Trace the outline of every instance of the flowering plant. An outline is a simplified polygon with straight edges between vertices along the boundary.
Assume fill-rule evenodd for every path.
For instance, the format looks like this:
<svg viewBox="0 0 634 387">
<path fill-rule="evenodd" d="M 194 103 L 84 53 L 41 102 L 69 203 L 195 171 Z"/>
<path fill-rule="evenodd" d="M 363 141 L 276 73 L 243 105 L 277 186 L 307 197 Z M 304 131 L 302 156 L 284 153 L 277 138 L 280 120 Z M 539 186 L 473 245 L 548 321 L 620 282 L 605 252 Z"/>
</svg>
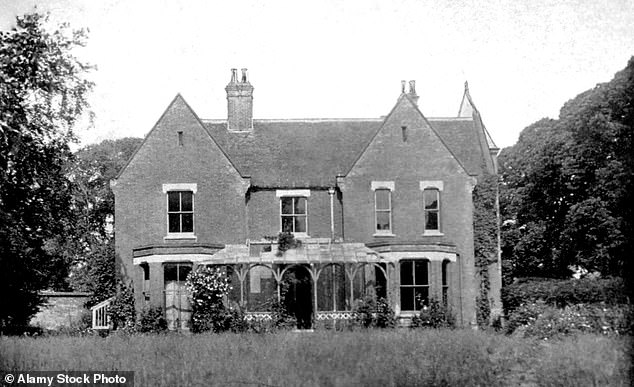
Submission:
<svg viewBox="0 0 634 387">
<path fill-rule="evenodd" d="M 223 330 L 225 315 L 225 307 L 224 302 L 227 294 L 231 288 L 229 281 L 223 269 L 218 267 L 207 267 L 201 266 L 189 274 L 186 281 L 186 287 L 189 292 L 192 309 L 192 327 L 195 333 L 210 330 L 216 331 Z"/>
</svg>

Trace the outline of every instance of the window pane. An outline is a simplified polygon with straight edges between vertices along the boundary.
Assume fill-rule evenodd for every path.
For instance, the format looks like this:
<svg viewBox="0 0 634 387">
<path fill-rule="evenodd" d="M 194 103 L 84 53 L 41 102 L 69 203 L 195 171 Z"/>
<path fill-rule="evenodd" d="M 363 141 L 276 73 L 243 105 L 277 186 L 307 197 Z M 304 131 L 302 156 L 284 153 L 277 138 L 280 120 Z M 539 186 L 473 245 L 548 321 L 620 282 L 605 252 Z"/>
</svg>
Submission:
<svg viewBox="0 0 634 387">
<path fill-rule="evenodd" d="M 299 197 L 294 199 L 295 203 L 294 212 L 296 214 L 306 214 L 306 202 L 307 198 Z"/>
<path fill-rule="evenodd" d="M 438 212 L 436 211 L 426 211 L 426 217 L 425 230 L 437 230 L 439 229 L 438 224 Z"/>
<path fill-rule="evenodd" d="M 164 266 L 164 281 L 176 281 L 177 279 L 177 265 L 173 264 L 167 264 L 165 265 Z"/>
<path fill-rule="evenodd" d="M 438 209 L 438 191 L 436 190 L 424 190 L 424 197 L 425 209 Z"/>
<path fill-rule="evenodd" d="M 281 208 L 282 214 L 292 214 L 293 206 L 293 201 L 291 197 L 282 197 L 281 200 Z"/>
<path fill-rule="evenodd" d="M 179 205 L 179 192 L 168 192 L 168 211 L 171 212 L 179 211 L 180 210 Z"/>
<path fill-rule="evenodd" d="M 415 270 L 415 277 L 416 285 L 428 285 L 428 261 L 424 260 L 422 261 L 416 261 L 414 262 Z"/>
<path fill-rule="evenodd" d="M 400 267 L 401 285 L 413 285 L 413 281 L 412 262 L 410 261 L 404 261 L 406 262 L 401 262 Z"/>
<path fill-rule="evenodd" d="M 443 261 L 442 264 L 442 285 L 445 286 L 448 284 L 447 274 L 448 264 L 450 262 L 446 261 Z"/>
<path fill-rule="evenodd" d="M 429 304 L 429 291 L 428 287 L 416 287 L 415 290 L 416 306 L 416 310 L 421 310 L 423 305 L 428 306 Z"/>
<path fill-rule="evenodd" d="M 180 214 L 176 213 L 174 214 L 170 214 L 168 215 L 169 223 L 169 232 L 172 233 L 177 233 L 181 231 L 180 228 Z"/>
<path fill-rule="evenodd" d="M 414 307 L 415 306 L 414 299 L 414 289 L 412 288 L 405 288 L 401 287 L 401 309 L 404 310 L 408 311 L 415 310 Z"/>
<path fill-rule="evenodd" d="M 193 211 L 193 193 L 191 192 L 182 192 L 181 195 L 181 211 Z"/>
<path fill-rule="evenodd" d="M 282 216 L 282 231 L 285 232 L 293 232 L 293 217 L 291 216 Z"/>
<path fill-rule="evenodd" d="M 179 277 L 179 281 L 184 282 L 191 271 L 192 270 L 191 266 L 187 265 L 180 265 L 178 266 L 179 270 L 179 274 L 178 272 Z"/>
<path fill-rule="evenodd" d="M 193 214 L 189 213 L 181 214 L 182 218 L 182 228 L 181 232 L 193 232 Z"/>
<path fill-rule="evenodd" d="M 376 215 L 376 230 L 385 230 L 389 231 L 390 229 L 390 212 L 377 212 Z"/>
<path fill-rule="evenodd" d="M 390 191 L 385 189 L 380 189 L 375 191 L 376 205 L 376 209 L 381 210 L 381 209 L 385 210 L 389 210 L 390 208 L 389 195 L 390 197 Z"/>
<path fill-rule="evenodd" d="M 295 218 L 295 232 L 306 232 L 306 216 L 298 216 L 296 217 Z"/>
</svg>

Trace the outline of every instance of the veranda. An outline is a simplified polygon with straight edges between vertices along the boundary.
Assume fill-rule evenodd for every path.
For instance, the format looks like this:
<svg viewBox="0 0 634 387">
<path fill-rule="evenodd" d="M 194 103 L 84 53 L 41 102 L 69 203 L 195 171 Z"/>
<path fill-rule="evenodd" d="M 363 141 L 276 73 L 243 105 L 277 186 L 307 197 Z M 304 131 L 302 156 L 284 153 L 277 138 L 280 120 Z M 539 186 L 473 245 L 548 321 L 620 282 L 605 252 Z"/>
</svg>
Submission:
<svg viewBox="0 0 634 387">
<path fill-rule="evenodd" d="M 391 299 L 390 280 L 395 265 L 385 260 L 378 254 L 361 243 L 333 242 L 329 239 L 306 239 L 298 246 L 282 253 L 278 251 L 277 243 L 270 241 L 248 242 L 244 245 L 227 245 L 208 260 L 196 263 L 200 265 L 223 268 L 231 282 L 232 288 L 228 296 L 228 301 L 243 308 L 247 320 L 272 320 L 271 308 L 275 302 L 282 304 L 297 320 L 297 328 L 311 328 L 316 321 L 353 319 L 352 311 L 356 302 L 366 296 Z M 187 328 L 191 313 L 187 295 L 182 278 L 187 276 L 183 273 L 172 281 L 165 280 L 165 307 L 167 319 L 171 329 Z"/>
</svg>

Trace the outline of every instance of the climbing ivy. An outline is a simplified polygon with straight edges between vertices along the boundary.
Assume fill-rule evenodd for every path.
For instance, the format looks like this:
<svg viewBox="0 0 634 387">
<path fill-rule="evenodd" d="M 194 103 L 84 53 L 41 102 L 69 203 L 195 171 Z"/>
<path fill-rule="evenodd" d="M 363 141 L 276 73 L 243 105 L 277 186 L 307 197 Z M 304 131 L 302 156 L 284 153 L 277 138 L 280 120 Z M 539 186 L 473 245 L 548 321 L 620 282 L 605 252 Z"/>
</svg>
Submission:
<svg viewBox="0 0 634 387">
<path fill-rule="evenodd" d="M 476 298 L 476 315 L 478 326 L 485 326 L 489 325 L 491 309 L 491 302 L 489 297 L 490 285 L 489 271 L 488 269 L 490 265 L 497 262 L 497 242 L 498 224 L 496 206 L 497 189 L 498 179 L 496 175 L 485 174 L 479 178 L 476 186 L 473 191 L 473 197 L 474 211 L 473 215 L 474 229 L 474 241 L 475 263 L 476 273 L 479 280 L 479 285 L 478 294 Z"/>
</svg>

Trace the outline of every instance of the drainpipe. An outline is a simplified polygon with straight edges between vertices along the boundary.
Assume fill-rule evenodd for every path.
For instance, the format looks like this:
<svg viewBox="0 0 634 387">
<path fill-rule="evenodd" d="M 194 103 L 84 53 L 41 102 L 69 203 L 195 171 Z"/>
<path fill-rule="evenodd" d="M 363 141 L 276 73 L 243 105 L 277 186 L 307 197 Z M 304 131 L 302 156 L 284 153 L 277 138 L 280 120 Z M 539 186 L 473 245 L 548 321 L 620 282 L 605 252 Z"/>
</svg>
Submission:
<svg viewBox="0 0 634 387">
<path fill-rule="evenodd" d="M 335 189 L 331 187 L 331 188 L 327 189 L 330 196 L 330 210 L 331 236 L 331 240 L 335 240 L 335 234 L 334 213 L 334 199 Z"/>
</svg>

